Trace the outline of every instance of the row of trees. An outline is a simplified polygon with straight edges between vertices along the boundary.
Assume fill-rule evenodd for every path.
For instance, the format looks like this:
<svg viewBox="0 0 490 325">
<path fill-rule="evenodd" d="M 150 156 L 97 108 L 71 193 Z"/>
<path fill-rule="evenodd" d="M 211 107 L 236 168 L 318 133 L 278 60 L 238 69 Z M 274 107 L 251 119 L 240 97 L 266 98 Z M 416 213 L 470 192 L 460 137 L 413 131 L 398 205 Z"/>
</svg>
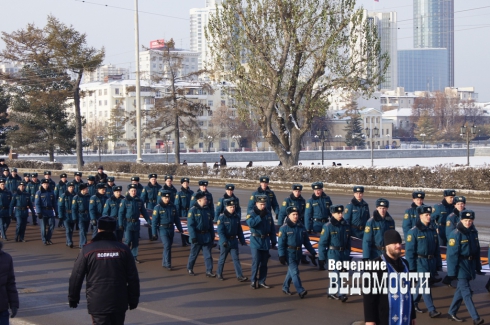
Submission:
<svg viewBox="0 0 490 325">
<path fill-rule="evenodd" d="M 186 88 L 178 85 L 181 80 L 198 80 L 204 73 L 217 80 L 226 80 L 231 87 L 226 90 L 236 99 L 237 117 L 231 117 L 224 107 L 207 131 L 222 137 L 223 133 L 238 134 L 252 142 L 260 133 L 278 155 L 284 166 L 297 165 L 302 139 L 311 128 L 315 118 L 324 116 L 329 104 L 327 98 L 334 89 L 341 88 L 367 94 L 375 90 L 382 80 L 389 62 L 387 54 L 381 53 L 377 30 L 363 15 L 363 8 L 355 9 L 356 0 L 228 0 L 221 5 L 210 20 L 206 33 L 213 59 L 204 70 L 185 75 L 179 73 L 183 57 L 172 51 L 174 44 L 171 40 L 162 53 L 165 70 L 160 76 L 153 76 L 153 83 L 164 82 L 169 86 L 156 102 L 154 108 L 144 112 L 145 129 L 148 134 L 159 135 L 172 133 L 178 149 L 181 132 L 194 139 L 199 131 L 197 117 L 210 107 L 185 95 Z M 18 135 L 7 138 L 12 144 L 22 136 L 43 140 L 26 147 L 31 152 L 42 151 L 52 153 L 55 149 L 69 153 L 73 147 L 71 134 L 75 131 L 75 142 L 79 168 L 83 165 L 82 118 L 80 111 L 80 83 L 84 72 L 96 69 L 104 60 L 104 50 L 87 46 L 85 36 L 50 15 L 44 29 L 29 24 L 26 29 L 1 34 L 7 48 L 0 54 L 0 60 L 25 63 L 25 67 L 19 76 L 1 76 L 15 86 L 10 88 L 12 113 L 11 120 L 19 125 L 19 130 L 11 133 Z M 66 100 L 71 98 L 74 108 L 74 116 L 68 116 Z M 123 122 L 133 123 L 135 116 L 128 115 Z M 205 82 L 201 82 L 201 88 L 213 92 Z M 49 143 L 49 148 L 39 150 L 44 143 Z M 177 149 L 176 161 L 180 159 Z M 113 135 L 114 140 L 122 135 Z M 254 130 L 257 125 L 261 132 Z"/>
<path fill-rule="evenodd" d="M 78 167 L 83 165 L 82 149 L 82 117 L 80 111 L 80 83 L 85 72 L 95 70 L 102 62 L 104 58 L 104 49 L 97 49 L 87 45 L 86 35 L 63 23 L 53 16 L 48 16 L 46 26 L 41 28 L 29 23 L 26 28 L 9 33 L 3 32 L 1 37 L 5 44 L 5 48 L 0 54 L 0 61 L 9 62 L 19 62 L 23 64 L 22 70 L 17 74 L 0 73 L 0 79 L 6 82 L 4 90 L 9 96 L 9 122 L 17 127 L 7 134 L 6 144 L 14 147 L 16 151 L 22 151 L 32 153 L 49 154 L 51 160 L 54 160 L 54 152 L 70 153 L 76 148 Z M 69 101 L 73 104 L 73 113 L 68 113 Z"/>
<path fill-rule="evenodd" d="M 476 106 L 473 100 L 461 100 L 453 95 L 442 92 L 436 92 L 432 94 L 426 93 L 425 96 L 416 98 L 412 107 L 412 114 L 410 118 L 411 127 L 409 128 L 398 130 L 398 136 L 411 136 L 423 141 L 430 143 L 461 141 L 460 131 L 460 127 L 465 124 L 469 127 L 475 124 L 478 128 L 478 132 L 477 136 L 483 136 L 489 133 L 490 122 L 484 115 L 484 110 Z M 425 133 L 425 137 L 420 135 Z"/>
</svg>

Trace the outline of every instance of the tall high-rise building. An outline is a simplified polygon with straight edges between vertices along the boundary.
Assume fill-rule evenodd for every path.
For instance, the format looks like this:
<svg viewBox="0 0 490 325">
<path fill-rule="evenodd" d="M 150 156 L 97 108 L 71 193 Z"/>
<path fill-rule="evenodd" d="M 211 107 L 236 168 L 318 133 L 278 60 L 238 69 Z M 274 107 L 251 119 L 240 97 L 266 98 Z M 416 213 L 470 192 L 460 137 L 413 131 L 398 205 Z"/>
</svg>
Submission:
<svg viewBox="0 0 490 325">
<path fill-rule="evenodd" d="M 398 79 L 397 74 L 397 12 L 367 12 L 366 9 L 365 16 L 370 19 L 372 25 L 377 27 L 378 35 L 380 40 L 381 52 L 384 53 L 388 53 L 390 61 L 388 68 L 385 75 L 385 81 L 380 85 L 379 89 L 392 90 L 397 89 L 397 83 Z"/>
<path fill-rule="evenodd" d="M 434 48 L 425 48 L 421 49 L 398 50 L 398 85 L 405 88 L 405 91 L 411 92 L 418 91 L 427 91 L 431 92 L 438 91 L 443 91 L 448 85 L 448 51 L 445 47 L 440 49 Z"/>
<path fill-rule="evenodd" d="M 215 12 L 216 6 L 221 4 L 221 0 L 206 0 L 205 5 L 207 6 L 204 8 L 194 8 L 190 9 L 190 50 L 194 52 L 199 52 L 198 67 L 199 70 L 204 69 L 210 58 L 210 54 L 208 42 L 205 36 L 205 31 L 207 27 L 210 16 Z"/>
<path fill-rule="evenodd" d="M 448 85 L 454 87 L 454 0 L 413 0 L 414 36 L 414 48 L 446 48 L 448 51 Z"/>
</svg>

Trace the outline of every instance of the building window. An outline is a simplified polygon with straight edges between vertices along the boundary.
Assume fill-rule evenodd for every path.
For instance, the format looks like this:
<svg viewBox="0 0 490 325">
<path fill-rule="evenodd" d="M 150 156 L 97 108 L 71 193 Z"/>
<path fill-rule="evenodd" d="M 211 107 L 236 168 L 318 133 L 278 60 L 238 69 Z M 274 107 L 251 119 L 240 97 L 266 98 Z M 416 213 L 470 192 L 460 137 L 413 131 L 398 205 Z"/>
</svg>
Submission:
<svg viewBox="0 0 490 325">
<path fill-rule="evenodd" d="M 150 143 L 145 143 L 145 149 L 148 150 L 150 149 Z"/>
<path fill-rule="evenodd" d="M 201 142 L 199 142 L 199 148 L 203 148 L 203 143 Z"/>
<path fill-rule="evenodd" d="M 98 91 L 98 95 L 102 95 L 102 91 L 100 88 Z"/>
<path fill-rule="evenodd" d="M 225 106 L 226 105 L 226 101 L 225 100 L 221 100 L 221 106 Z"/>
<path fill-rule="evenodd" d="M 204 124 L 204 122 L 203 121 L 199 121 L 199 126 L 203 126 Z"/>
<path fill-rule="evenodd" d="M 213 115 L 213 111 L 212 110 L 208 110 L 208 116 L 212 116 Z"/>
<path fill-rule="evenodd" d="M 99 106 L 102 106 L 102 100 L 99 100 Z"/>
<path fill-rule="evenodd" d="M 104 114 L 106 118 L 108 115 L 108 111 L 105 111 Z"/>
<path fill-rule="evenodd" d="M 118 95 L 119 95 L 119 88 L 115 88 L 115 94 Z"/>
<path fill-rule="evenodd" d="M 108 102 L 107 100 L 104 100 L 104 105 L 107 106 Z"/>
<path fill-rule="evenodd" d="M 120 104 L 119 103 L 119 99 L 116 99 L 115 102 L 116 105 Z"/>
<path fill-rule="evenodd" d="M 104 89 L 104 95 L 107 95 L 107 89 Z"/>
<path fill-rule="evenodd" d="M 208 106 L 211 107 L 213 106 L 213 100 L 208 100 Z"/>
</svg>

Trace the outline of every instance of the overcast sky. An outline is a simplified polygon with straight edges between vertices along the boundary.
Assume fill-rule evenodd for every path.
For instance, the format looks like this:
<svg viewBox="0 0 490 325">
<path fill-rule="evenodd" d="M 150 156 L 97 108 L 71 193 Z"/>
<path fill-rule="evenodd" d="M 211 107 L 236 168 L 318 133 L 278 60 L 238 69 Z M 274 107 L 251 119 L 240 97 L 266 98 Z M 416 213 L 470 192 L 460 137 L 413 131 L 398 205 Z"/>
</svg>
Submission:
<svg viewBox="0 0 490 325">
<path fill-rule="evenodd" d="M 41 26 L 45 25 L 47 15 L 52 14 L 66 24 L 71 24 L 79 31 L 87 34 L 89 44 L 96 47 L 106 47 L 106 62 L 122 66 L 134 70 L 134 0 L 15 0 L 7 5 L 4 1 L 1 11 L 0 31 L 10 32 L 25 27 L 29 22 Z M 455 87 L 475 86 L 481 101 L 490 101 L 490 65 L 489 60 L 490 0 L 455 0 Z M 178 47 L 189 48 L 189 9 L 203 7 L 206 0 L 139 0 L 140 20 L 140 44 L 148 46 L 150 40 L 174 38 Z M 413 0 L 358 0 L 358 4 L 371 11 L 398 11 L 398 49 L 412 48 L 412 30 Z M 5 46 L 0 41 L 0 49 Z"/>
</svg>

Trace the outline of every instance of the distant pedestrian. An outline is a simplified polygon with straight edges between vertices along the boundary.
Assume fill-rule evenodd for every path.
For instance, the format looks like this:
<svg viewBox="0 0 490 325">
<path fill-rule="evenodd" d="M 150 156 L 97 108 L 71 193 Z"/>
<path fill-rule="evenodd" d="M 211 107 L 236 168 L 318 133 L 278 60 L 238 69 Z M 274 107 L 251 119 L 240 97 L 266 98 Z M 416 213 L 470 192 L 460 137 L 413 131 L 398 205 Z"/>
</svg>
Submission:
<svg viewBox="0 0 490 325">
<path fill-rule="evenodd" d="M 203 161 L 202 166 L 203 168 L 207 168 L 207 165 L 206 161 Z"/>
<path fill-rule="evenodd" d="M 220 167 L 225 167 L 227 166 L 227 162 L 223 155 L 220 155 Z"/>
<path fill-rule="evenodd" d="M 313 161 L 311 164 L 311 165 L 315 165 Z"/>
<path fill-rule="evenodd" d="M 282 166 L 282 161 L 280 161 L 278 165 L 278 166 Z"/>
<path fill-rule="evenodd" d="M 336 167 L 336 163 L 334 162 L 332 162 L 332 166 L 335 167 Z"/>
<path fill-rule="evenodd" d="M 218 169 L 219 167 L 220 166 L 218 162 L 215 162 L 213 166 L 213 169 Z"/>
<path fill-rule="evenodd" d="M 86 278 L 86 293 L 88 313 L 92 316 L 92 324 L 106 324 L 117 325 L 124 324 L 126 310 L 138 308 L 140 289 L 138 272 L 131 252 L 127 246 L 117 241 L 114 232 L 116 228 L 116 219 L 105 216 L 98 219 L 98 232 L 91 242 L 82 248 L 75 262 L 69 281 L 69 288 L 68 299 L 70 308 L 77 308 L 80 300 L 80 293 L 84 279 Z"/>
<path fill-rule="evenodd" d="M 188 164 L 186 160 L 184 160 L 182 164 L 182 165 L 187 166 Z"/>
<path fill-rule="evenodd" d="M 251 161 L 250 160 L 246 167 L 247 168 L 252 167 L 253 166 L 253 162 Z"/>
<path fill-rule="evenodd" d="M 9 313 L 8 309 L 12 310 L 11 311 L 11 318 L 14 318 L 16 316 L 19 305 L 19 301 L 18 292 L 16 286 L 14 270 L 12 257 L 7 253 L 2 250 L 3 246 L 3 242 L 0 242 L 0 324 L 5 325 L 3 324 L 9 325 Z"/>
<path fill-rule="evenodd" d="M 300 161 L 299 166 L 302 166 L 302 163 Z"/>
<path fill-rule="evenodd" d="M 100 166 L 98 166 L 98 172 L 96 176 L 95 177 L 95 183 L 97 184 L 101 182 L 102 182 L 103 179 L 107 179 L 108 175 L 104 173 L 104 169 L 102 165 Z"/>
</svg>

